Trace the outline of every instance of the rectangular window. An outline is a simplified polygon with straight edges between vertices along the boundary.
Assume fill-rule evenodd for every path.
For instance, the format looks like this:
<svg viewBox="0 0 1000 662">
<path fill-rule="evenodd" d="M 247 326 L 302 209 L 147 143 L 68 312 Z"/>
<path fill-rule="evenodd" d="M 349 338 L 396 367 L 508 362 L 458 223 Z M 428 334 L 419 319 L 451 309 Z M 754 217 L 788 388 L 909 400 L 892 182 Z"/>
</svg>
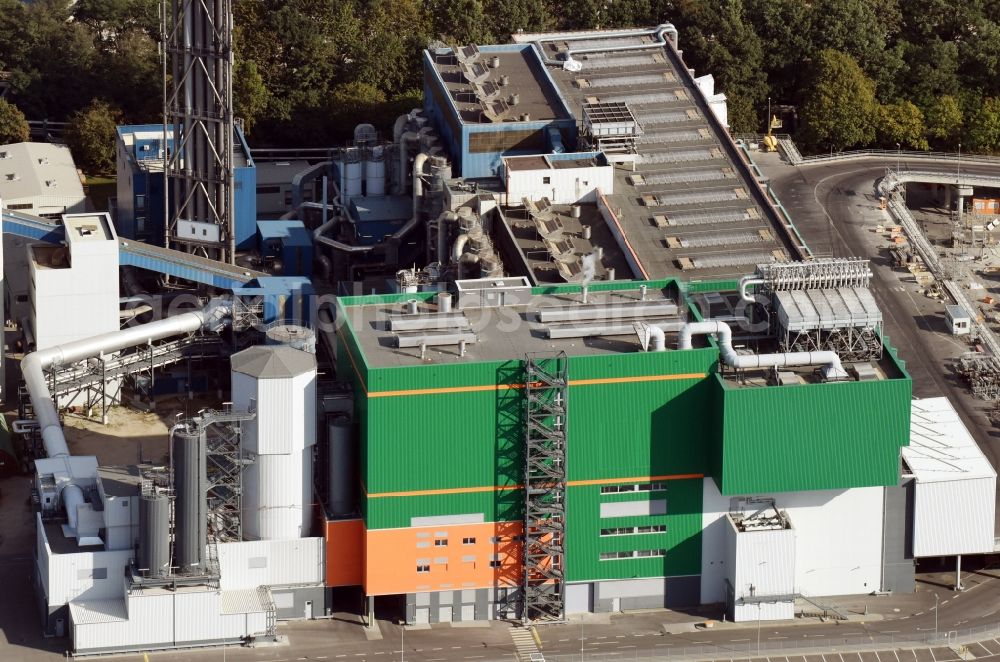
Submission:
<svg viewBox="0 0 1000 662">
<path fill-rule="evenodd" d="M 438 547 L 443 547 L 448 546 L 448 540 L 446 539 L 437 539 L 434 541 L 434 545 Z"/>
<path fill-rule="evenodd" d="M 21 204 L 14 204 L 6 205 L 7 208 L 11 210 L 18 210 L 33 209 L 33 203 L 23 203 Z"/>
<path fill-rule="evenodd" d="M 550 178 L 549 176 L 545 176 L 544 178 L 543 176 L 543 181 L 542 183 L 546 185 L 552 183 L 550 182 Z"/>
<path fill-rule="evenodd" d="M 417 573 L 429 573 L 430 571 L 430 566 L 428 565 L 417 565 L 416 568 Z"/>
<path fill-rule="evenodd" d="M 498 568 L 502 566 L 502 562 L 498 559 L 494 559 L 490 561 L 490 567 L 493 568 Z"/>
<path fill-rule="evenodd" d="M 666 549 L 653 549 L 649 550 L 640 550 L 600 553 L 600 560 L 617 560 L 635 558 L 644 558 L 665 557 L 666 553 Z"/>
<path fill-rule="evenodd" d="M 135 205 L 136 211 L 141 211 L 145 209 L 145 198 L 146 196 L 142 194 L 138 194 L 135 198 Z"/>
<path fill-rule="evenodd" d="M 136 229 L 137 233 L 144 233 L 146 230 L 146 220 L 145 216 L 136 216 L 135 220 L 136 222 Z"/>
<path fill-rule="evenodd" d="M 655 499 L 651 500 L 624 501 L 600 503 L 600 518 L 625 517 L 651 516 L 664 515 L 667 513 L 667 503 L 665 499 Z"/>
<path fill-rule="evenodd" d="M 465 537 L 462 541 L 463 545 L 472 545 L 476 543 L 476 538 L 474 537 Z"/>
<path fill-rule="evenodd" d="M 256 192 L 258 195 L 269 194 L 275 194 L 281 192 L 281 187 L 274 185 L 267 185 L 263 186 L 259 186 L 256 188 Z"/>
<path fill-rule="evenodd" d="M 248 569 L 262 569 L 267 567 L 267 557 L 252 557 L 248 559 Z"/>
<path fill-rule="evenodd" d="M 666 531 L 666 525 L 651 525 L 647 526 L 627 527 L 605 528 L 601 529 L 600 535 L 603 537 L 614 536 L 642 534 L 658 533 L 662 533 Z"/>
<path fill-rule="evenodd" d="M 603 486 L 601 489 L 601 494 L 627 493 L 665 491 L 667 486 L 661 482 L 654 482 L 652 483 L 628 484 Z"/>
</svg>

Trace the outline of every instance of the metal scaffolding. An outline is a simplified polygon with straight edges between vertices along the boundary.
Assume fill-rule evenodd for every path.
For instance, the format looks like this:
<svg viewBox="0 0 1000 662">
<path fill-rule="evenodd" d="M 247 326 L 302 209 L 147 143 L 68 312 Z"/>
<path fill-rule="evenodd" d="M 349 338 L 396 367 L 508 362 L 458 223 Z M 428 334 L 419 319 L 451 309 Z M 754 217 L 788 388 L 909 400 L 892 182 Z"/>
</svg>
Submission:
<svg viewBox="0 0 1000 662">
<path fill-rule="evenodd" d="M 965 379 L 974 395 L 981 399 L 989 401 L 997 401 L 1000 397 L 1000 358 L 995 356 L 976 352 L 967 352 L 958 360 L 957 369 L 958 373 Z"/>
<path fill-rule="evenodd" d="M 57 401 L 68 402 L 73 401 L 87 412 L 99 411 L 103 417 L 109 408 L 121 403 L 121 393 L 123 385 L 131 386 L 136 396 L 145 400 L 151 407 L 154 401 L 155 369 L 185 361 L 190 362 L 205 359 L 217 359 L 227 352 L 219 336 L 192 335 L 137 347 L 130 352 L 92 358 L 83 362 L 52 367 L 47 373 L 50 392 Z M 31 419 L 33 415 L 27 390 L 22 386 L 19 390 L 19 417 L 23 420 Z"/>
<path fill-rule="evenodd" d="M 527 354 L 525 368 L 525 467 L 524 572 L 522 620 L 525 624 L 565 621 L 565 513 L 568 370 L 568 359 L 564 352 L 546 355 Z"/>
<path fill-rule="evenodd" d="M 163 0 L 161 11 L 165 49 L 163 67 L 164 144 L 169 146 L 168 133 L 172 127 L 173 146 L 165 155 L 165 246 L 180 245 L 187 251 L 232 264 L 235 260 L 234 197 L 234 125 L 232 83 L 233 54 L 232 41 L 232 0 Z"/>
<path fill-rule="evenodd" d="M 207 499 L 209 521 L 210 561 L 215 542 L 237 542 L 242 540 L 242 475 L 245 467 L 253 463 L 253 458 L 244 456 L 241 445 L 241 435 L 242 423 L 255 419 L 255 412 L 235 411 L 228 407 L 222 410 L 203 409 L 190 421 L 195 430 L 206 433 L 206 458 L 208 482 Z"/>
</svg>

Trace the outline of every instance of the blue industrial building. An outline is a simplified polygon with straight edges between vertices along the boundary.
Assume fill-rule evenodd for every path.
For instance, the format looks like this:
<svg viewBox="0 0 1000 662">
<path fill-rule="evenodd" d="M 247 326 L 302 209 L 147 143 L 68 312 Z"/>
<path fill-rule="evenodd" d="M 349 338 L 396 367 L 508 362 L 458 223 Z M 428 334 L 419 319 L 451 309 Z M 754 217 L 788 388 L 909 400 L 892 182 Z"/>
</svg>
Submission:
<svg viewBox="0 0 1000 662">
<path fill-rule="evenodd" d="M 280 272 L 283 277 L 312 277 L 313 253 L 312 235 L 300 220 L 264 220 L 257 223 L 261 256 L 266 264 L 280 262 Z"/>
<path fill-rule="evenodd" d="M 117 197 L 114 208 L 115 223 L 119 236 L 161 246 L 164 242 L 164 137 L 162 124 L 119 126 L 117 130 L 116 151 L 117 175 Z M 235 234 L 238 249 L 247 250 L 254 248 L 256 237 L 256 170 L 249 148 L 241 131 L 237 126 L 234 183 Z M 167 151 L 173 148 L 173 134 L 167 133 Z"/>
<path fill-rule="evenodd" d="M 473 47 L 432 49 L 424 52 L 424 110 L 441 136 L 453 161 L 455 176 L 467 178 L 496 177 L 501 167 L 501 157 L 571 151 L 577 141 L 577 123 L 566 101 L 555 84 L 534 47 L 530 43 Z"/>
</svg>

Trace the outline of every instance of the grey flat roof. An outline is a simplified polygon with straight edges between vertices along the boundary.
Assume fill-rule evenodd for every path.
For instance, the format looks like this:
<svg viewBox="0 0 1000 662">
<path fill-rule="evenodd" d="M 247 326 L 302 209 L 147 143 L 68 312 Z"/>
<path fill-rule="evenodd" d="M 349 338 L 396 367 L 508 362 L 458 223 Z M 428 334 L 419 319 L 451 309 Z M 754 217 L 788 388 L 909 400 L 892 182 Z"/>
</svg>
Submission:
<svg viewBox="0 0 1000 662">
<path fill-rule="evenodd" d="M 71 152 L 67 146 L 45 143 L 16 143 L 0 146 L 0 197 L 6 201 L 38 196 L 85 199 L 84 191 Z"/>
<path fill-rule="evenodd" d="M 729 136 L 711 112 L 700 91 L 683 70 L 684 65 L 672 48 L 648 48 L 623 52 L 603 51 L 572 55 L 583 67 L 578 72 L 550 66 L 549 71 L 578 121 L 583 121 L 583 105 L 597 103 L 625 103 L 638 122 L 642 132 L 637 138 L 638 161 L 633 172 L 629 164 L 616 166 L 614 194 L 607 197 L 649 278 L 683 275 L 696 278 L 732 276 L 747 273 L 758 263 L 795 258 L 795 251 L 773 209 L 763 202 L 753 175 L 731 145 Z M 595 49 L 653 43 L 652 35 L 615 38 L 594 30 L 585 42 L 573 41 L 573 49 Z M 570 44 L 563 35 L 514 35 L 515 42 L 537 41 L 547 57 L 560 61 Z"/>
<path fill-rule="evenodd" d="M 511 107 L 507 115 L 508 119 L 516 121 L 525 113 L 530 114 L 530 121 L 551 120 L 566 117 L 561 109 L 558 97 L 550 82 L 541 75 L 540 69 L 531 65 L 528 59 L 535 57 L 529 48 L 517 50 L 490 50 L 485 46 L 477 62 L 485 65 L 494 57 L 499 57 L 499 67 L 490 70 L 487 82 L 498 84 L 502 76 L 506 76 L 509 82 L 498 89 L 497 97 L 505 100 L 515 93 L 519 99 L 517 104 Z M 482 109 L 475 97 L 474 86 L 463 75 L 461 66 L 453 54 L 438 54 L 433 51 L 428 51 L 435 67 L 444 81 L 445 89 L 458 109 L 462 121 L 471 124 L 493 124 L 482 118 Z"/>
<path fill-rule="evenodd" d="M 505 360 L 522 357 L 527 352 L 549 352 L 563 350 L 569 355 L 619 354 L 640 351 L 637 335 L 631 330 L 631 324 L 636 318 L 652 323 L 679 320 L 679 316 L 637 318 L 628 313 L 625 306 L 641 302 L 638 284 L 635 289 L 612 292 L 589 292 L 588 305 L 603 304 L 610 307 L 623 306 L 621 316 L 593 323 L 628 326 L 628 334 L 575 338 L 547 338 L 544 330 L 566 324 L 589 325 L 593 322 L 543 323 L 537 319 L 537 311 L 546 308 L 582 307 L 582 295 L 578 293 L 533 295 L 527 304 L 494 308 L 466 308 L 461 311 L 469 321 L 476 341 L 467 343 L 465 355 L 461 356 L 457 341 L 453 344 L 436 346 L 428 345 L 422 360 L 419 346 L 397 347 L 395 334 L 387 328 L 390 316 L 398 316 L 404 309 L 403 303 L 347 306 L 346 313 L 369 367 L 389 367 Z M 676 302 L 674 289 L 658 290 L 649 288 L 646 302 Z M 419 303 L 418 313 L 435 314 L 437 309 L 433 301 Z"/>
<path fill-rule="evenodd" d="M 285 346 L 279 346 L 257 345 L 244 350 L 231 356 L 231 367 L 233 371 L 259 378 L 285 378 L 294 377 L 316 369 L 316 360 L 315 355 L 304 351 Z"/>
</svg>

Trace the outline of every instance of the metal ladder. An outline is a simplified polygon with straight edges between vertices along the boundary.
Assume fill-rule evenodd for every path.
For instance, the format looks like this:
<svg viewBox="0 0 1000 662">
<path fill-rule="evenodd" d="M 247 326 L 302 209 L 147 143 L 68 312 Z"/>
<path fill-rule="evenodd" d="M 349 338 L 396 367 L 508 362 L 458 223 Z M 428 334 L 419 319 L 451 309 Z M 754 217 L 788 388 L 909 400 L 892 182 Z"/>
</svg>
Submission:
<svg viewBox="0 0 1000 662">
<path fill-rule="evenodd" d="M 568 360 L 564 351 L 554 354 L 527 354 L 525 366 L 525 498 L 523 558 L 524 566 L 522 623 L 527 624 L 565 621 L 565 513 L 568 371 Z"/>
</svg>

